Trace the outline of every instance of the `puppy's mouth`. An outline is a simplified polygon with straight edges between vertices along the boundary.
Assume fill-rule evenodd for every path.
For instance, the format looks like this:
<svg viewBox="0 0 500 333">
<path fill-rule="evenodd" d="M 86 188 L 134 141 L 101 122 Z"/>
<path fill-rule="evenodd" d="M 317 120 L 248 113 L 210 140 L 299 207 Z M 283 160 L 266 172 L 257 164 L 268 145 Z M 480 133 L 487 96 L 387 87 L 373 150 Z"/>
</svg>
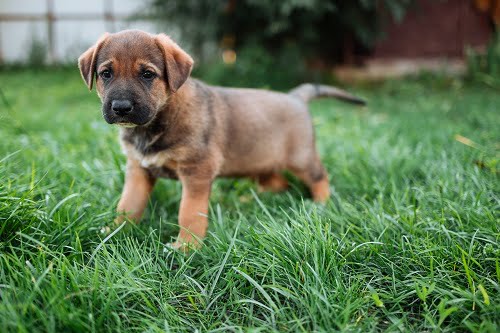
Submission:
<svg viewBox="0 0 500 333">
<path fill-rule="evenodd" d="M 138 126 L 138 125 L 133 123 L 127 122 L 116 122 L 115 124 L 121 127 L 128 128 L 132 128 Z"/>
<path fill-rule="evenodd" d="M 117 125 L 121 127 L 128 128 L 145 125 L 150 122 L 152 118 L 149 112 L 138 110 L 132 114 L 123 116 L 121 115 L 117 115 L 109 109 L 105 109 L 103 112 L 103 116 L 105 120 L 108 124 L 112 124 Z"/>
</svg>

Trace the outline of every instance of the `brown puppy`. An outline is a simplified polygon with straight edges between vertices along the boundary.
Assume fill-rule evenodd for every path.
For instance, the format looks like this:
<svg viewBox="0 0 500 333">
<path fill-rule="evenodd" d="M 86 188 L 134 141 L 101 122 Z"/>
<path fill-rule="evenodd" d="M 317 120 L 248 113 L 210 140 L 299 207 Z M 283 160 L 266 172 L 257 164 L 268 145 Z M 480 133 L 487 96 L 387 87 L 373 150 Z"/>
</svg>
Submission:
<svg viewBox="0 0 500 333">
<path fill-rule="evenodd" d="M 287 188 L 287 182 L 280 172 L 288 169 L 307 184 L 315 201 L 324 203 L 330 195 L 328 177 L 316 151 L 313 127 L 306 102 L 315 97 L 330 96 L 364 105 L 362 100 L 336 88 L 321 85 L 303 84 L 287 94 L 263 90 L 214 87 L 189 77 L 193 64 L 192 58 L 164 34 L 154 35 L 139 31 L 129 30 L 103 36 L 79 58 L 79 67 L 85 83 L 91 90 L 95 75 L 97 92 L 102 102 L 102 113 L 108 123 L 121 125 L 121 142 L 127 157 L 125 185 L 117 210 L 135 221 L 140 220 L 157 177 L 179 178 L 183 186 L 179 215 L 180 232 L 174 247 L 180 247 L 188 244 L 197 245 L 204 237 L 208 228 L 207 215 L 211 185 L 216 176 L 247 176 L 256 179 L 262 188 L 277 191 Z M 120 223 L 125 219 L 123 215 L 116 220 Z"/>
</svg>

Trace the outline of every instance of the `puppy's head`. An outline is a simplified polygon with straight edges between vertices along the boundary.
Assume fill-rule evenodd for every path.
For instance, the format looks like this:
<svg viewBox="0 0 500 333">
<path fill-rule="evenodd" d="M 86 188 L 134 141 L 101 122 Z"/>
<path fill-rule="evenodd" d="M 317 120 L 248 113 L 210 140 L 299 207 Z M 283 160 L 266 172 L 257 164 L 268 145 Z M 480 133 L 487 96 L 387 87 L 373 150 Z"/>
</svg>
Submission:
<svg viewBox="0 0 500 333">
<path fill-rule="evenodd" d="M 148 124 L 165 104 L 170 94 L 175 93 L 189 77 L 193 64 L 193 59 L 167 36 L 163 34 L 155 35 L 135 30 L 130 30 L 117 33 L 104 35 L 91 47 L 78 58 L 79 67 L 83 80 L 91 91 L 95 77 L 96 89 L 102 103 L 102 110 L 104 118 L 109 124 L 118 124 L 126 126 L 138 126 Z"/>
</svg>

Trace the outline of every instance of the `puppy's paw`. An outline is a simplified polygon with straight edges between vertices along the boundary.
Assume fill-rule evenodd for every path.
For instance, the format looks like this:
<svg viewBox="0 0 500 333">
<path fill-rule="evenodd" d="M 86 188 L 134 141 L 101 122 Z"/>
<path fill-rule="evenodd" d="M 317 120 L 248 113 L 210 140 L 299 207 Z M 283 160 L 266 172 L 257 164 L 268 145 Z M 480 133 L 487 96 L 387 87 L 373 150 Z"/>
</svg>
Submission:
<svg viewBox="0 0 500 333">
<path fill-rule="evenodd" d="M 114 225 L 117 226 L 122 225 L 120 224 L 125 223 L 127 219 L 125 214 L 121 214 L 117 216 L 114 220 Z"/>
<path fill-rule="evenodd" d="M 312 194 L 313 198 L 314 201 L 321 204 L 326 204 L 327 202 L 330 198 L 330 187 L 327 179 L 325 178 L 321 180 L 312 184 L 311 189 Z"/>
<path fill-rule="evenodd" d="M 182 242 L 178 240 L 178 241 L 171 243 L 166 243 L 164 248 L 164 252 L 173 251 L 178 251 L 183 253 L 186 254 L 193 250 L 197 250 L 197 249 L 201 248 L 201 244 L 198 242 L 192 242 L 194 241 L 188 242 Z"/>
<path fill-rule="evenodd" d="M 100 230 L 101 235 L 106 236 L 110 235 L 113 232 L 117 229 L 121 229 L 127 226 L 125 224 L 129 224 L 127 219 L 121 216 L 117 216 L 119 217 L 115 218 L 114 223 L 110 225 L 103 226 Z"/>
<path fill-rule="evenodd" d="M 178 242 L 175 242 L 171 243 L 166 243 L 164 247 L 164 252 L 175 251 L 179 250 L 180 247 L 181 249 L 182 244 Z"/>
</svg>

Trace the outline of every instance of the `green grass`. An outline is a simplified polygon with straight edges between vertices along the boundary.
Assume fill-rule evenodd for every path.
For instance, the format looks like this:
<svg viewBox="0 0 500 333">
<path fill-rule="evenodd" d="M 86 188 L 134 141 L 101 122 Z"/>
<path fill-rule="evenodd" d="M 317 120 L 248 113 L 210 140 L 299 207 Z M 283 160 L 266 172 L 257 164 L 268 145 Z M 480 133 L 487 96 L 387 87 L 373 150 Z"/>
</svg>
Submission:
<svg viewBox="0 0 500 333">
<path fill-rule="evenodd" d="M 498 160 L 500 125 L 500 94 L 495 90 L 451 80 L 431 77 L 396 81 L 353 89 L 369 99 L 369 108 L 362 109 L 328 100 L 311 103 L 317 131 L 318 146 L 331 178 L 333 198 L 324 209 L 313 204 L 299 181 L 285 194 L 255 193 L 257 187 L 248 180 L 217 180 L 211 198 L 210 231 L 204 249 L 186 256 L 163 249 L 175 234 L 180 184 L 166 179 L 158 184 L 143 222 L 136 227 L 127 226 L 108 238 L 99 231 L 111 222 L 123 182 L 124 160 L 119 147 L 116 128 L 107 125 L 101 117 L 98 97 L 87 91 L 75 69 L 46 71 L 10 70 L 0 73 L 0 86 L 10 107 L 0 103 L 0 331 L 38 332 L 213 331 L 399 331 L 498 332 L 500 328 L 500 244 Z M 472 141 L 463 140 L 454 138 L 458 134 Z"/>
</svg>

